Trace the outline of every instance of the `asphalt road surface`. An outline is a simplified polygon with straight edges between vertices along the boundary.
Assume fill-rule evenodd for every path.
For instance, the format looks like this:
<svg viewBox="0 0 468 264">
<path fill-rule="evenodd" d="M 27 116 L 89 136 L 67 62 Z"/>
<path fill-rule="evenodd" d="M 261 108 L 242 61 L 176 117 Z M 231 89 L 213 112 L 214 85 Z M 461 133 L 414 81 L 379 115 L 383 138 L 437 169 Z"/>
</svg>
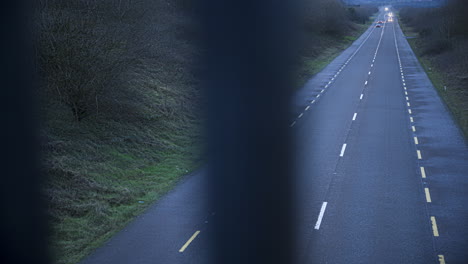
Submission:
<svg viewBox="0 0 468 264">
<path fill-rule="evenodd" d="M 296 147 L 298 159 L 297 194 L 300 209 L 296 253 L 301 263 L 468 263 L 468 147 L 459 129 L 420 65 L 395 19 L 380 28 L 372 26 L 354 43 L 321 72 L 313 78 L 296 94 L 294 115 L 290 124 L 296 135 Z M 164 263 L 206 263 L 210 253 L 207 240 L 210 230 L 210 224 L 217 216 L 204 206 L 206 175 L 201 171 L 187 177 L 174 190 L 82 262 L 83 264 Z M 385 20 L 382 11 L 377 19 Z"/>
</svg>

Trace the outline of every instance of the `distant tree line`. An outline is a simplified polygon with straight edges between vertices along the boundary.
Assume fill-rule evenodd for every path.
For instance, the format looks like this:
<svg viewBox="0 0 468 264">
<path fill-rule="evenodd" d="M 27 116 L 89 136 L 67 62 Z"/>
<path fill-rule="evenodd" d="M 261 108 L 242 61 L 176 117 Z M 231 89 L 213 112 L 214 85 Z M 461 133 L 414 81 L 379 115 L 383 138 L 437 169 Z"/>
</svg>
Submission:
<svg viewBox="0 0 468 264">
<path fill-rule="evenodd" d="M 371 15 L 377 12 L 378 8 L 374 6 L 346 6 L 341 0 L 315 0 L 311 1 L 304 1 L 302 11 L 302 24 L 301 34 L 303 47 L 300 55 L 312 58 L 321 54 L 325 48 L 332 46 L 337 46 L 346 37 L 352 35 L 358 29 L 357 24 L 364 24 L 369 21 Z"/>
<path fill-rule="evenodd" d="M 405 23 L 413 28 L 419 33 L 419 37 L 424 38 L 423 46 L 423 54 L 438 54 L 448 50 L 456 49 L 461 43 L 466 44 L 465 40 L 468 38 L 468 4 L 463 0 L 449 0 L 446 6 L 435 8 L 423 8 L 405 7 L 400 10 L 401 19 Z"/>
<path fill-rule="evenodd" d="M 305 2 L 303 12 L 305 26 L 311 32 L 321 34 L 327 34 L 336 35 L 348 33 L 350 28 L 352 28 L 352 22 L 364 24 L 368 21 L 370 16 L 379 10 L 374 6 L 345 6 L 341 0 L 315 0 Z"/>
</svg>

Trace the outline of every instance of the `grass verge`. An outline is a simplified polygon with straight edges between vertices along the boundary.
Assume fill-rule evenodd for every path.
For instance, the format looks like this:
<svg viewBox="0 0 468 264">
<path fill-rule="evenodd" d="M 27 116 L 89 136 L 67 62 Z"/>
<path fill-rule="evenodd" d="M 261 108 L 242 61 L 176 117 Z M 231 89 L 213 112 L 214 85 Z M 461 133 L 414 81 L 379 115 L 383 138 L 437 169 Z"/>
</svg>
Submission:
<svg viewBox="0 0 468 264">
<path fill-rule="evenodd" d="M 418 32 L 403 23 L 400 23 L 402 30 L 406 36 L 411 37 L 407 39 L 411 47 L 415 53 L 420 63 L 436 89 L 436 90 L 447 106 L 464 134 L 465 138 L 468 138 L 468 94 L 465 92 L 464 81 L 460 80 L 460 76 L 454 76 L 454 73 L 458 73 L 458 69 L 443 69 L 438 66 L 436 55 L 440 61 L 440 56 L 445 56 L 445 54 L 438 54 L 433 56 L 427 55 L 422 55 L 423 50 L 421 41 L 424 41 L 419 36 Z"/>
<path fill-rule="evenodd" d="M 298 73 L 298 78 L 297 87 L 301 88 L 306 82 L 309 79 L 314 75 L 321 71 L 365 32 L 372 22 L 369 22 L 365 24 L 358 24 L 354 23 L 354 29 L 349 31 L 347 35 L 341 37 L 329 36 L 325 35 L 321 36 L 320 40 L 321 51 L 318 55 L 314 56 L 303 56 L 301 59 L 299 68 Z"/>
</svg>

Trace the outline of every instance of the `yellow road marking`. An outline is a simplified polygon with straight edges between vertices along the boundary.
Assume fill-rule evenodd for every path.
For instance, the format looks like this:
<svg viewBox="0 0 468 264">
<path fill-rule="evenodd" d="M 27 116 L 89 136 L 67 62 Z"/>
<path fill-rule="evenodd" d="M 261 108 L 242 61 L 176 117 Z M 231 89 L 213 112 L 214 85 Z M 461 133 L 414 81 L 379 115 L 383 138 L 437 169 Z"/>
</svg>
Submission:
<svg viewBox="0 0 468 264">
<path fill-rule="evenodd" d="M 432 216 L 430 217 L 432 224 L 433 235 L 436 237 L 440 236 L 439 235 L 438 228 L 436 222 L 436 220 L 434 216 Z"/>
<path fill-rule="evenodd" d="M 425 192 L 426 200 L 428 203 L 431 203 L 431 198 L 429 188 L 424 188 Z"/>
<path fill-rule="evenodd" d="M 416 137 L 414 137 L 414 140 L 415 144 L 418 144 L 418 138 Z"/>
<path fill-rule="evenodd" d="M 421 171 L 422 178 L 426 178 L 426 174 L 425 169 L 424 167 L 420 167 L 420 171 Z"/>
<path fill-rule="evenodd" d="M 421 153 L 420 150 L 417 150 L 417 153 L 418 159 L 422 159 Z"/>
<path fill-rule="evenodd" d="M 181 253 L 185 251 L 185 250 L 190 244 L 198 235 L 200 232 L 198 229 L 189 239 L 180 249 L 179 252 L 181 252 Z"/>
<path fill-rule="evenodd" d="M 440 264 L 445 264 L 445 262 L 446 264 L 445 259 L 443 255 L 438 255 L 439 261 Z"/>
</svg>

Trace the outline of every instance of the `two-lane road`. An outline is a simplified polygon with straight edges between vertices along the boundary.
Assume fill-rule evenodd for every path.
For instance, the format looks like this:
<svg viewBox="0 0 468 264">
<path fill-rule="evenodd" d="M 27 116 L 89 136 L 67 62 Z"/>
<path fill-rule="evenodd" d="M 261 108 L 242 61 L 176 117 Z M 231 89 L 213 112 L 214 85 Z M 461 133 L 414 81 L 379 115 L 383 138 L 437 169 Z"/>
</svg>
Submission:
<svg viewBox="0 0 468 264">
<path fill-rule="evenodd" d="M 419 64 L 395 19 L 380 28 L 372 26 L 355 43 L 312 79 L 297 93 L 293 118 L 289 125 L 296 135 L 297 165 L 297 194 L 299 217 L 296 254 L 300 263 L 420 263 L 468 263 L 468 229 L 466 223 L 468 219 L 468 147 L 462 135 Z M 206 263 L 210 253 L 208 240 L 211 223 L 216 220 L 216 214 L 204 206 L 206 177 L 202 171 L 189 177 L 164 198 L 139 217 L 113 238 L 82 262 L 88 264 L 159 263 Z M 377 20 L 384 20 L 385 12 L 381 11 Z"/>
<path fill-rule="evenodd" d="M 313 105 L 298 116 L 293 126 L 297 128 L 297 147 L 300 152 L 298 188 L 302 211 L 300 245 L 308 245 L 297 252 L 301 255 L 301 263 L 444 263 L 445 259 L 450 263 L 468 263 L 467 248 L 467 232 L 468 210 L 461 207 L 468 202 L 468 195 L 462 186 L 467 187 L 467 148 L 462 136 L 419 65 L 396 20 L 374 30 L 352 60 L 344 60 L 330 79 L 332 83 Z M 444 173 L 451 170 L 450 176 Z M 454 167 L 446 168 L 448 163 Z"/>
</svg>

